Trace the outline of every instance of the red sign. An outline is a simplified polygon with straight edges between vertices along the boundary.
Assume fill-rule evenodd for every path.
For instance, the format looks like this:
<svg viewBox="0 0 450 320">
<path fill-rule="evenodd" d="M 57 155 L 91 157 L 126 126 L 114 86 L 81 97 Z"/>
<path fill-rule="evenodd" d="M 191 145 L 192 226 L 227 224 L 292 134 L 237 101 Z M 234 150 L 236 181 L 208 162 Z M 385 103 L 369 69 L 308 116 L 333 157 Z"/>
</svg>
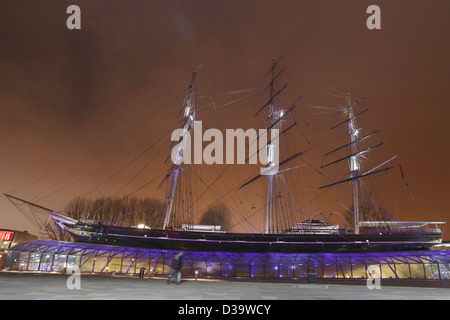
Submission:
<svg viewBox="0 0 450 320">
<path fill-rule="evenodd" d="M 0 231 L 0 241 L 12 241 L 14 234 L 14 232 L 8 231 Z"/>
</svg>

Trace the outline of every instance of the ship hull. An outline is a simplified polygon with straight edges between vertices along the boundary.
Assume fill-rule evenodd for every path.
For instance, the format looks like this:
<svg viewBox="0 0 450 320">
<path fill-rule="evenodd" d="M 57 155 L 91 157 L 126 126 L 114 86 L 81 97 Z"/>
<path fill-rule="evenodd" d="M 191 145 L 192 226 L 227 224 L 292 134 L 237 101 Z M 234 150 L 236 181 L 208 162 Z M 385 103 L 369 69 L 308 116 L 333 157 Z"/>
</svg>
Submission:
<svg viewBox="0 0 450 320">
<path fill-rule="evenodd" d="M 438 234 L 396 234 L 374 235 L 334 234 L 319 235 L 313 234 L 257 234 L 202 232 L 128 228 L 111 226 L 91 225 L 82 227 L 70 226 L 66 230 L 71 233 L 75 241 L 108 245 L 166 250 L 187 251 L 241 252 L 264 253 L 328 253 L 351 252 L 381 252 L 419 250 L 426 250 L 442 240 L 442 236 Z"/>
</svg>

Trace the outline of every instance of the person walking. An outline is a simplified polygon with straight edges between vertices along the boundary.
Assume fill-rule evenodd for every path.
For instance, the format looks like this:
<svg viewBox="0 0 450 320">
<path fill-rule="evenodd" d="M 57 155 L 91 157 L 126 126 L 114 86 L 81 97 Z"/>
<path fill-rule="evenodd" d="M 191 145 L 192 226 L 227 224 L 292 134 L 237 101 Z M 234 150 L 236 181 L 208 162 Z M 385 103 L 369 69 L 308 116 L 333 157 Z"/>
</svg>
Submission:
<svg viewBox="0 0 450 320">
<path fill-rule="evenodd" d="M 176 254 L 172 262 L 172 272 L 169 277 L 167 281 L 167 284 L 170 284 L 172 278 L 174 278 L 177 285 L 180 284 L 181 275 L 182 265 L 182 258 L 183 252 L 181 251 Z"/>
</svg>

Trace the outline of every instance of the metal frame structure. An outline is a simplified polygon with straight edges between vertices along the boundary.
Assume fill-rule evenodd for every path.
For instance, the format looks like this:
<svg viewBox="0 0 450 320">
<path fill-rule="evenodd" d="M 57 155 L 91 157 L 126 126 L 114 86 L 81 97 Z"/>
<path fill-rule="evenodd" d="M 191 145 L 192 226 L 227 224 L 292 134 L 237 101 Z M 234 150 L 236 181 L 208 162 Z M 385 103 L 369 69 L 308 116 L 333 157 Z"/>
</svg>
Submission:
<svg viewBox="0 0 450 320">
<path fill-rule="evenodd" d="M 420 251 L 381 253 L 320 253 L 315 254 L 303 253 L 290 254 L 282 253 L 249 253 L 201 252 L 185 251 L 183 259 L 183 277 L 200 277 L 237 279 L 241 278 L 258 279 L 290 278 L 295 279 L 306 278 L 310 271 L 314 270 L 318 278 L 332 278 L 365 279 L 369 278 L 368 267 L 379 266 L 380 278 L 450 280 L 450 250 L 444 251 Z M 4 269 L 12 271 L 53 272 L 66 272 L 70 268 L 79 268 L 81 273 L 137 275 L 144 267 L 148 276 L 165 276 L 171 273 L 171 262 L 176 251 L 146 249 L 46 240 L 34 240 L 21 243 L 8 250 Z"/>
</svg>

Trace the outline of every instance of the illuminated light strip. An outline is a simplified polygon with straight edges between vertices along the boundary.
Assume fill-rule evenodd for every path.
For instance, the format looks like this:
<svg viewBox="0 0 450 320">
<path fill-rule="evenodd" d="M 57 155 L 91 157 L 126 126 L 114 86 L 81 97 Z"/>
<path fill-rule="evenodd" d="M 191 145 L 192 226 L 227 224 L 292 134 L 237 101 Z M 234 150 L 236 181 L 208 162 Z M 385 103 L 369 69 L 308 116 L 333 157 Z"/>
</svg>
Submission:
<svg viewBox="0 0 450 320">
<path fill-rule="evenodd" d="M 296 242 L 274 241 L 256 241 L 234 240 L 218 240 L 196 239 L 170 238 L 162 237 L 135 236 L 127 235 L 115 234 L 110 233 L 107 235 L 111 236 L 139 238 L 160 240 L 183 241 L 197 241 L 217 243 L 233 243 L 240 242 L 238 243 L 261 244 L 322 244 L 367 244 L 388 244 L 392 243 L 405 244 L 414 244 L 418 242 L 416 241 L 363 241 L 359 241 L 337 242 L 317 242 L 313 241 L 307 242 Z M 422 242 L 425 243 L 432 243 L 432 241 L 428 242 Z"/>
</svg>

